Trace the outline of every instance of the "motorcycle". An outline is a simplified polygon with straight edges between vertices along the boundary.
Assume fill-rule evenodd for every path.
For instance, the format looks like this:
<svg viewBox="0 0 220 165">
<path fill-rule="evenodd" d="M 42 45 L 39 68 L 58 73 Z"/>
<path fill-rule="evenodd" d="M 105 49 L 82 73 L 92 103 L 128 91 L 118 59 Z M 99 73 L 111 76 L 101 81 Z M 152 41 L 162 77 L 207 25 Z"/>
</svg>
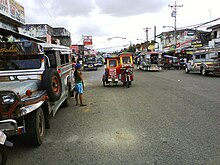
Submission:
<svg viewBox="0 0 220 165">
<path fill-rule="evenodd" d="M 122 73 L 121 80 L 123 83 L 123 84 L 127 86 L 127 88 L 129 88 L 133 80 L 133 71 L 129 68 L 125 69 Z"/>
<path fill-rule="evenodd" d="M 7 135 L 6 137 L 5 133 L 0 130 L 0 165 L 5 165 L 7 161 L 7 153 L 5 147 L 13 147 L 13 143 L 7 140 Z"/>
</svg>

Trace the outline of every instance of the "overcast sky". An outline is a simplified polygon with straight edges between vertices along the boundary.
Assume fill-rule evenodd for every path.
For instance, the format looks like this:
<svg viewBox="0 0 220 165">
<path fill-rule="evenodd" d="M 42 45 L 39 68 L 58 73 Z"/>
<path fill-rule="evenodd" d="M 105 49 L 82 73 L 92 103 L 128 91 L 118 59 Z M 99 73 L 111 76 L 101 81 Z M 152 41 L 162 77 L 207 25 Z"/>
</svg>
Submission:
<svg viewBox="0 0 220 165">
<path fill-rule="evenodd" d="M 26 23 L 45 23 L 50 25 L 53 27 L 64 27 L 71 32 L 72 38 L 72 44 L 78 44 L 83 34 L 84 35 L 93 35 L 94 48 L 103 49 L 101 48 L 114 47 L 130 44 L 130 43 L 135 44 L 147 38 L 144 29 L 146 27 L 150 28 L 149 33 L 149 39 L 153 39 L 154 29 L 155 25 L 157 28 L 157 35 L 163 31 L 173 30 L 170 28 L 161 28 L 164 26 L 174 26 L 174 19 L 171 15 L 172 9 L 168 6 L 169 4 L 173 5 L 176 0 L 46 0 L 48 1 L 40 0 L 16 0 L 19 2 L 25 7 Z M 177 27 L 181 27 L 206 22 L 220 17 L 219 11 L 220 1 L 218 0 L 177 0 L 177 5 L 183 5 L 183 7 L 178 8 L 177 15 Z M 108 41 L 107 38 L 115 37 L 117 36 L 127 38 L 123 39 L 118 38 Z M 220 22 L 214 22 L 213 24 L 218 23 Z"/>
</svg>

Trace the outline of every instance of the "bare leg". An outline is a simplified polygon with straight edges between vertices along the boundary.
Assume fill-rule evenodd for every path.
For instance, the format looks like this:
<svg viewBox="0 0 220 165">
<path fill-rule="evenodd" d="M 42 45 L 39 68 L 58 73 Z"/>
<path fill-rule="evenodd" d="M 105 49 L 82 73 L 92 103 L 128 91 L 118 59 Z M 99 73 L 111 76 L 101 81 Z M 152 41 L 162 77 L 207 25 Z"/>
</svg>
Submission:
<svg viewBox="0 0 220 165">
<path fill-rule="evenodd" d="M 81 106 L 85 106 L 87 105 L 83 104 L 83 100 L 82 102 L 83 98 L 83 94 L 79 94 L 80 104 Z"/>
<path fill-rule="evenodd" d="M 76 91 L 75 95 L 76 105 L 78 105 L 78 95 L 79 95 Z"/>
<path fill-rule="evenodd" d="M 83 94 L 79 94 L 80 105 L 84 104 L 83 103 L 83 100 L 82 102 L 83 98 Z"/>
</svg>

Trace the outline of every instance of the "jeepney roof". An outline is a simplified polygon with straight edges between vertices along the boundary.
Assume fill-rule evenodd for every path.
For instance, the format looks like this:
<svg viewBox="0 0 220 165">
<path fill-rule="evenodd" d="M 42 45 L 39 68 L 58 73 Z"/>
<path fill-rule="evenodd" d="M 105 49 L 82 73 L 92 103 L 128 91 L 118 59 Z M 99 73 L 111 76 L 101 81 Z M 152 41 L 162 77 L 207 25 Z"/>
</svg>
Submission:
<svg viewBox="0 0 220 165">
<path fill-rule="evenodd" d="M 42 46 L 44 50 L 56 50 L 63 51 L 67 51 L 71 52 L 71 49 L 68 47 L 60 45 L 45 43 L 40 43 L 38 44 Z"/>
</svg>

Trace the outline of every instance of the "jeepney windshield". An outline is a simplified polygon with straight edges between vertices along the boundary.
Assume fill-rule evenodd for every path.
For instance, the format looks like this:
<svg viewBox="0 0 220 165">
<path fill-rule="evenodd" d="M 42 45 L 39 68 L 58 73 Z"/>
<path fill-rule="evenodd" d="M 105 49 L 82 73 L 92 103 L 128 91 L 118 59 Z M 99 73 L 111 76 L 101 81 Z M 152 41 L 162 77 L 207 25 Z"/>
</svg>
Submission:
<svg viewBox="0 0 220 165">
<path fill-rule="evenodd" d="M 85 57 L 85 62 L 90 62 L 95 63 L 96 62 L 96 58 L 92 56 L 90 57 Z"/>
<path fill-rule="evenodd" d="M 36 54 L 38 55 L 33 55 L 33 54 L 31 55 L 8 55 L 0 56 L 0 71 L 15 70 L 35 69 L 39 69 L 41 67 L 42 55 Z"/>
</svg>

